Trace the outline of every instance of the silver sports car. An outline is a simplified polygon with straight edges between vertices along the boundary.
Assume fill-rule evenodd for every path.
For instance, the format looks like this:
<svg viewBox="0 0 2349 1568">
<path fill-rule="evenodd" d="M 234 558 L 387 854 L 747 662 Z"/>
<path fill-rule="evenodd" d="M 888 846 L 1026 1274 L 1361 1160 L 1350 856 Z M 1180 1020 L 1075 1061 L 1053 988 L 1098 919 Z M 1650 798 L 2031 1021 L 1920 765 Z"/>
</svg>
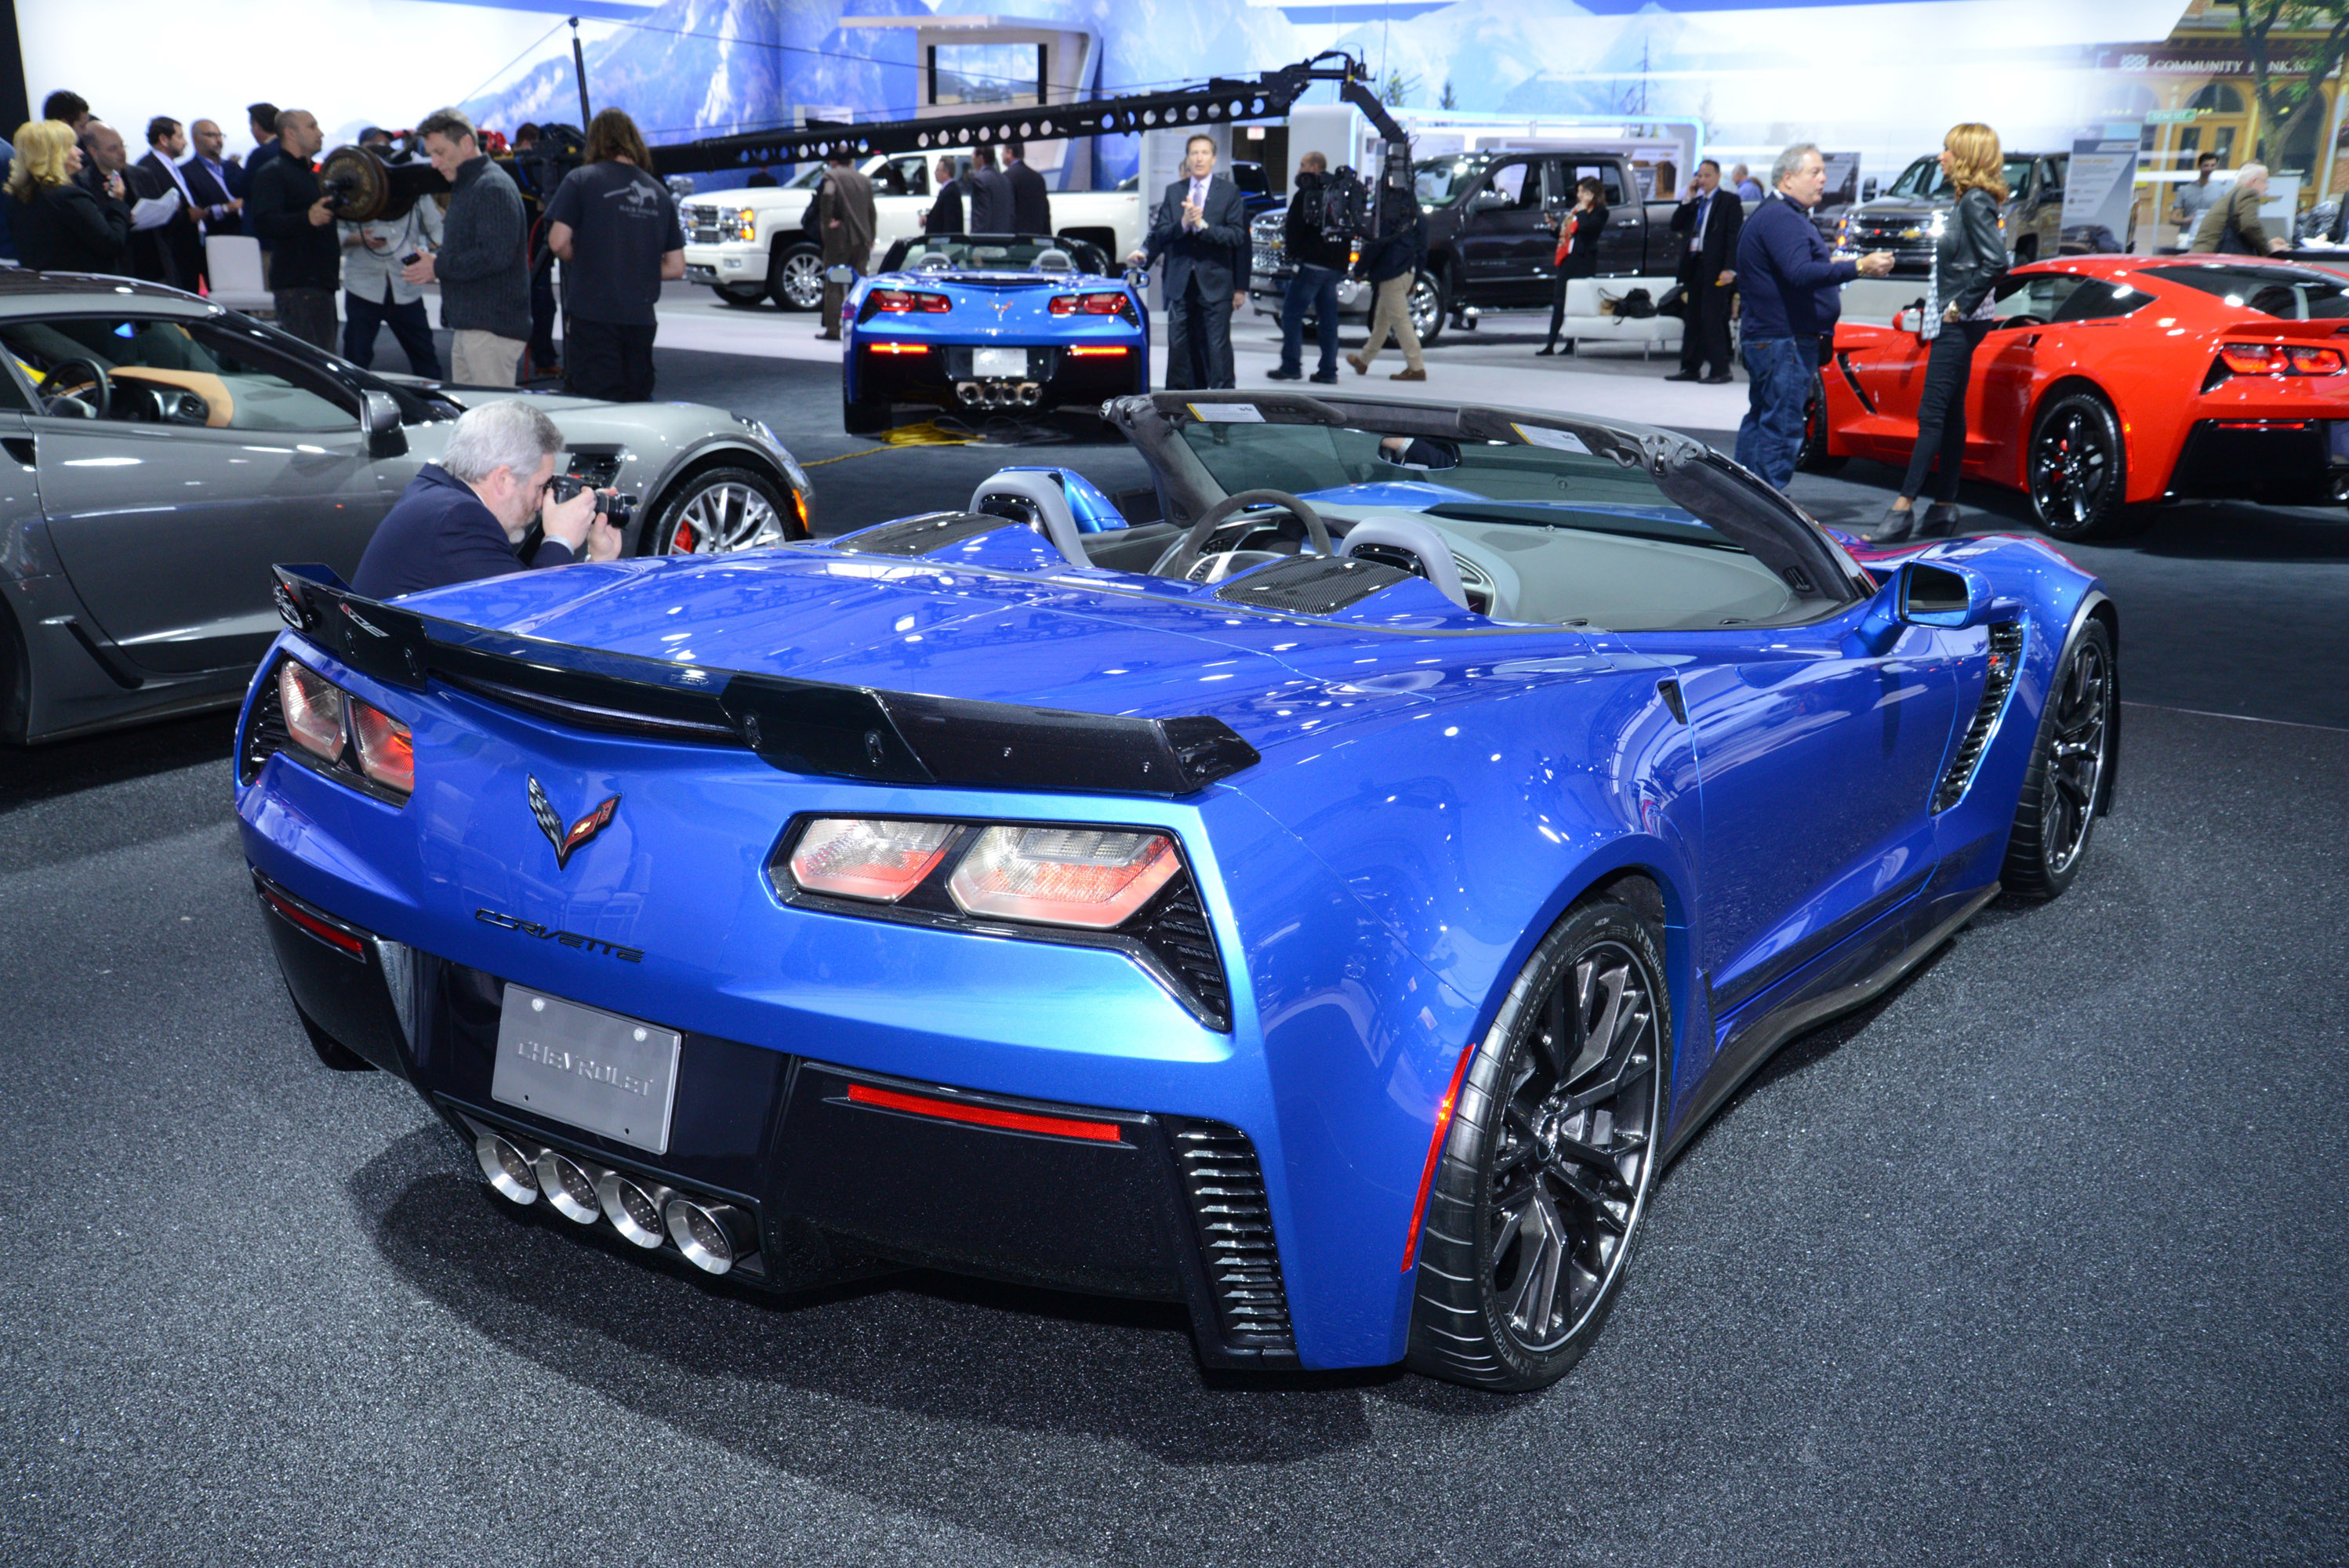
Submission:
<svg viewBox="0 0 2349 1568">
<path fill-rule="evenodd" d="M 451 387 L 363 371 L 261 323 L 173 290 L 119 279 L 0 270 L 0 447 L 13 461 L 0 463 L 0 742 L 37 742 L 235 701 L 280 622 L 271 598 L 273 562 L 316 560 L 350 575 L 378 521 L 422 463 L 434 459 L 468 401 L 513 394 Z M 539 396 L 570 443 L 566 469 L 636 499 L 626 547 L 639 553 L 722 552 L 807 536 L 811 486 L 800 466 L 761 421 L 687 403 L 622 405 Z"/>
</svg>

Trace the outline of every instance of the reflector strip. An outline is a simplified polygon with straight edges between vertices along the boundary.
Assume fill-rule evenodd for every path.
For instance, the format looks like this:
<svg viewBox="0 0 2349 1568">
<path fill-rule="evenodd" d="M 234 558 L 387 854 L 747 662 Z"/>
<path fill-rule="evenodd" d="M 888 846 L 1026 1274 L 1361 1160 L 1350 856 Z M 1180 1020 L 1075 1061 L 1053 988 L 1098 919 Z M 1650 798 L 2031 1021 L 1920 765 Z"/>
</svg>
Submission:
<svg viewBox="0 0 2349 1568">
<path fill-rule="evenodd" d="M 2228 429 L 2306 430 L 2309 427 L 2310 421 L 2297 420 L 2240 419 L 2214 421 L 2218 428 Z"/>
<path fill-rule="evenodd" d="M 926 354 L 929 350 L 929 346 L 925 344 L 875 343 L 865 345 L 869 353 L 892 356 L 916 354 Z"/>
<path fill-rule="evenodd" d="M 1068 351 L 1072 356 L 1124 356 L 1130 351 L 1126 346 L 1078 346 L 1071 347 Z"/>
<path fill-rule="evenodd" d="M 1458 1092 L 1478 1045 L 1473 1040 L 1464 1051 L 1438 1109 L 1430 1145 L 1410 1223 L 1407 1243 L 1400 1271 L 1408 1274 L 1415 1264 L 1417 1243 L 1442 1147 L 1456 1106 Z"/>
<path fill-rule="evenodd" d="M 357 938 L 303 910 L 270 888 L 263 887 L 263 895 L 278 913 L 305 931 L 361 962 L 365 961 L 365 945 Z"/>
<path fill-rule="evenodd" d="M 1015 1130 L 1099 1141 L 1123 1142 L 1122 1129 L 1116 1124 L 1045 1116 L 909 1094 L 859 1083 L 851 1083 L 847 1094 L 848 1101 L 939 1119 Z"/>
</svg>

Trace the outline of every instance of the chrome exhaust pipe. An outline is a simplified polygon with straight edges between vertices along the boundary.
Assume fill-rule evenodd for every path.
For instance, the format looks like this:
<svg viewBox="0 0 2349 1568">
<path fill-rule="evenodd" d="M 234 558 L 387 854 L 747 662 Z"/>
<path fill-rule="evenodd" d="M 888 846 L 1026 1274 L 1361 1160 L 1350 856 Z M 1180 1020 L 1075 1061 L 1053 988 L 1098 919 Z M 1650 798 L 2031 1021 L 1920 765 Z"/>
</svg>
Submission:
<svg viewBox="0 0 2349 1568">
<path fill-rule="evenodd" d="M 593 1225 L 602 1215 L 598 1181 L 601 1172 L 592 1171 L 557 1150 L 549 1149 L 542 1152 L 534 1167 L 539 1189 L 554 1210 L 566 1219 L 583 1225 Z"/>
<path fill-rule="evenodd" d="M 1040 387 L 1033 382 L 1022 382 L 1017 389 L 1017 399 L 1021 407 L 1030 407 L 1037 403 L 1040 396 Z"/>
<path fill-rule="evenodd" d="M 605 1171 L 595 1185 L 602 1212 L 626 1240 L 645 1249 L 659 1249 L 665 1238 L 664 1209 L 675 1193 L 664 1185 L 641 1182 L 615 1171 Z"/>
<path fill-rule="evenodd" d="M 975 382 L 961 382 L 956 387 L 957 398 L 966 406 L 976 406 L 980 400 L 980 389 Z"/>
<path fill-rule="evenodd" d="M 749 1215 L 734 1205 L 680 1197 L 671 1197 L 665 1208 L 667 1232 L 688 1262 L 711 1274 L 724 1274 L 742 1257 L 757 1250 L 755 1232 Z"/>
<path fill-rule="evenodd" d="M 496 1133 L 483 1132 L 476 1137 L 476 1159 L 494 1192 L 519 1206 L 529 1206 L 539 1197 L 540 1191 L 533 1161 L 518 1146 Z"/>
</svg>

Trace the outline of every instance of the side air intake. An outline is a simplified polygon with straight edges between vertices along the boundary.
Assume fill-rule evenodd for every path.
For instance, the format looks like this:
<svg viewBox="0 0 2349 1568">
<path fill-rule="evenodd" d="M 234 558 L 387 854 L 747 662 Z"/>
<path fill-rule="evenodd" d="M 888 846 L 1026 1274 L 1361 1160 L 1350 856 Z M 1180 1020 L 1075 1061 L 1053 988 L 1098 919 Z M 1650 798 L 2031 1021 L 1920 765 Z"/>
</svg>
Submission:
<svg viewBox="0 0 2349 1568">
<path fill-rule="evenodd" d="M 1259 1163 L 1251 1140 L 1239 1130 L 1219 1122 L 1169 1119 L 1169 1129 L 1197 1229 L 1203 1262 L 1227 1347 L 1244 1354 L 1284 1358 L 1294 1355 L 1294 1342 L 1277 1245 Z"/>
<path fill-rule="evenodd" d="M 1967 733 L 1937 786 L 1930 809 L 1937 813 L 1950 809 L 1965 795 L 2016 677 L 2023 645 L 2023 630 L 2018 623 L 2002 621 L 1989 629 L 1989 668 L 1982 695 Z"/>
</svg>

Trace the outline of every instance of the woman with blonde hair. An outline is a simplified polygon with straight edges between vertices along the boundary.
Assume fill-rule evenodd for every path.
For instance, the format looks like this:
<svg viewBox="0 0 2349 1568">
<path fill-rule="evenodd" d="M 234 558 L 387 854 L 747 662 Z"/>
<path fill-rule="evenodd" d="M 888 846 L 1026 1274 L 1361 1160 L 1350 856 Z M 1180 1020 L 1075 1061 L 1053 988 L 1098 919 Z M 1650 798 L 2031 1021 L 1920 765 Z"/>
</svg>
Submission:
<svg viewBox="0 0 2349 1568">
<path fill-rule="evenodd" d="M 2002 177 L 2002 152 L 1996 133 L 1986 125 L 1968 121 L 1948 131 L 1939 161 L 1957 201 L 1936 240 L 1930 284 L 1918 330 L 1932 345 L 1918 408 L 1918 431 L 1900 495 L 1892 503 L 1871 539 L 1882 544 L 1948 531 L 1955 525 L 1966 432 L 1965 404 L 1973 354 L 1992 325 L 1992 294 L 2007 270 L 2008 255 L 1999 226 L 1999 208 L 2010 192 Z M 1915 502 L 1937 455 L 1936 497 L 1921 521 L 1915 516 Z"/>
<path fill-rule="evenodd" d="M 16 133 L 16 159 L 5 188 L 14 203 L 8 217 L 22 266 L 27 269 L 89 273 L 120 273 L 131 227 L 130 211 L 121 201 L 92 192 L 72 178 L 83 168 L 83 157 L 72 128 L 57 120 L 39 120 L 23 124 Z"/>
</svg>

